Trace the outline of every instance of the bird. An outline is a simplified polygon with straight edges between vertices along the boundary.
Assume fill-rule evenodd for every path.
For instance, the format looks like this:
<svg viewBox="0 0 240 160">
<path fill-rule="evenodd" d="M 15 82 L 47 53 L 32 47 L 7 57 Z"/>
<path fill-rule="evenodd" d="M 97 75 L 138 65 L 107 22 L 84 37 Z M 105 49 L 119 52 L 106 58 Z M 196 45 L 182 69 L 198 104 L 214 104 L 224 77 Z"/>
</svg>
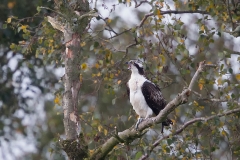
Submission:
<svg viewBox="0 0 240 160">
<path fill-rule="evenodd" d="M 131 75 L 129 80 L 127 83 L 127 93 L 131 104 L 136 113 L 139 117 L 135 126 L 135 129 L 138 130 L 138 126 L 143 120 L 151 117 L 155 115 L 156 116 L 159 114 L 162 109 L 164 109 L 167 103 L 163 96 L 161 91 L 159 87 L 155 84 L 146 78 L 144 74 L 143 63 L 139 59 L 137 60 L 131 60 L 125 63 L 128 65 L 128 69 L 131 70 Z M 162 128 L 161 133 L 163 133 L 163 130 L 164 126 L 168 126 L 173 124 L 173 122 L 168 118 L 166 118 L 166 120 L 162 122 Z"/>
</svg>

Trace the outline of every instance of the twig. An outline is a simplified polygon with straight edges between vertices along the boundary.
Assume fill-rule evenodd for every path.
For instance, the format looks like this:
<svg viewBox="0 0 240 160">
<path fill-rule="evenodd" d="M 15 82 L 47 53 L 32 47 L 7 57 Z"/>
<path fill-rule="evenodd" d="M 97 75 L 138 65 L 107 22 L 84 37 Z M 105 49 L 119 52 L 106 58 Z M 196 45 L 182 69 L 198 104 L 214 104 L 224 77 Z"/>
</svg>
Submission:
<svg viewBox="0 0 240 160">
<path fill-rule="evenodd" d="M 232 14 L 231 13 L 229 1 L 231 0 L 227 0 L 227 8 L 230 20 L 232 24 L 232 28 L 234 28 L 235 27 L 232 19 Z"/>
<path fill-rule="evenodd" d="M 134 40 L 136 41 L 133 43 L 128 45 L 125 50 L 126 50 L 125 53 L 125 54 L 119 63 L 115 63 L 119 65 L 123 63 L 123 62 L 126 58 L 128 54 L 129 48 L 134 46 L 138 44 L 138 43 L 136 36 Z"/>
<path fill-rule="evenodd" d="M 168 14 L 179 14 L 192 13 L 207 14 L 209 13 L 205 11 L 198 11 L 200 10 L 194 11 L 191 10 L 187 11 L 180 11 L 174 10 L 166 11 L 162 11 L 160 10 L 161 15 Z M 154 14 L 152 11 L 151 13 L 145 14 L 144 18 L 142 20 L 138 26 L 138 27 L 142 27 L 147 18 L 154 15 Z"/>
<path fill-rule="evenodd" d="M 143 4 L 144 3 L 148 3 L 150 5 L 152 4 L 146 0 L 144 1 L 140 1 L 138 5 L 137 3 L 137 0 L 134 0 L 135 4 L 135 8 L 137 8 Z"/>
<path fill-rule="evenodd" d="M 41 6 L 38 8 L 42 9 L 46 9 L 56 13 L 60 15 L 65 18 L 66 18 L 66 16 L 59 12 L 47 7 L 43 7 Z"/>
</svg>

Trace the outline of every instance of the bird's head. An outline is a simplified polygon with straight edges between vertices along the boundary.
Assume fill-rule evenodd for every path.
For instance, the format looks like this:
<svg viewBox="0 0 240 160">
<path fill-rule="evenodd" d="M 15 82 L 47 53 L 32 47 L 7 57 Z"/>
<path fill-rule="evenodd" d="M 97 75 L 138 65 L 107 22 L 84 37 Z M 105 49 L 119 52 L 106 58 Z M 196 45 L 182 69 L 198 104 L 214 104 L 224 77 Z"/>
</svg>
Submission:
<svg viewBox="0 0 240 160">
<path fill-rule="evenodd" d="M 125 63 L 128 64 L 128 69 L 132 71 L 132 73 L 139 73 L 140 75 L 144 75 L 143 65 L 142 61 L 138 60 L 131 60 Z"/>
</svg>

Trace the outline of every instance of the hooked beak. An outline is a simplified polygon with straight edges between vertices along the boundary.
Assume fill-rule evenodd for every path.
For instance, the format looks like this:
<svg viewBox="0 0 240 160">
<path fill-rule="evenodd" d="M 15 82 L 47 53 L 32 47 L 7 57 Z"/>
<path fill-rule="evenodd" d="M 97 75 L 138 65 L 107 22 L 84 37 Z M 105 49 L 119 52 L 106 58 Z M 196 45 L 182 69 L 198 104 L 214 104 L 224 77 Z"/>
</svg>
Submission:
<svg viewBox="0 0 240 160">
<path fill-rule="evenodd" d="M 128 65 L 128 69 L 130 70 L 131 68 L 131 64 L 128 62 L 125 63 Z"/>
</svg>

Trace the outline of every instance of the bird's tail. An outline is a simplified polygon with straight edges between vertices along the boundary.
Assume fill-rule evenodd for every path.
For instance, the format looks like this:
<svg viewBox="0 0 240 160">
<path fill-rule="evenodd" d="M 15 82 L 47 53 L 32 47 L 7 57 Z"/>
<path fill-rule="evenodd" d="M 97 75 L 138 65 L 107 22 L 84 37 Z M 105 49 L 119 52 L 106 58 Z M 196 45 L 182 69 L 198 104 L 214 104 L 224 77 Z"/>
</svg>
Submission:
<svg viewBox="0 0 240 160">
<path fill-rule="evenodd" d="M 162 122 L 162 131 L 161 132 L 163 133 L 164 126 L 168 126 L 173 124 L 172 120 L 168 118 L 166 118 L 166 120 Z"/>
</svg>

